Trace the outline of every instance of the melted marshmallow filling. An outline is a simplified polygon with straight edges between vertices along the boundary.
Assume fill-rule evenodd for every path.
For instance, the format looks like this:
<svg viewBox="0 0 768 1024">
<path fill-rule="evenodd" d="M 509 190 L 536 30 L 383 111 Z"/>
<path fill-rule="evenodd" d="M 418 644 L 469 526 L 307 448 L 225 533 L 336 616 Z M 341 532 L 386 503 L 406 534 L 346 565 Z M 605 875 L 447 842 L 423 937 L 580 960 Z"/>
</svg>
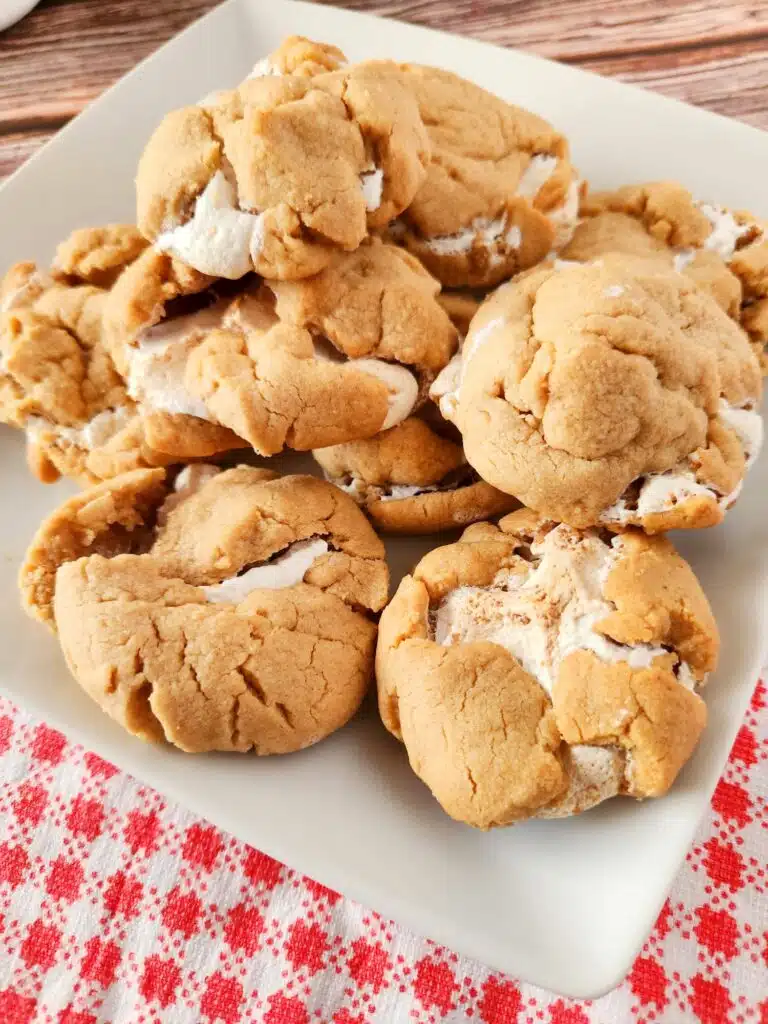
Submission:
<svg viewBox="0 0 768 1024">
<path fill-rule="evenodd" d="M 305 575 L 315 562 L 330 551 L 328 543 L 320 537 L 308 540 L 298 541 L 270 561 L 247 569 L 217 584 L 200 587 L 209 602 L 218 603 L 239 603 L 255 590 L 264 589 L 274 590 L 292 587 L 302 582 Z"/>
<path fill-rule="evenodd" d="M 435 236 L 425 239 L 425 245 L 435 254 L 441 256 L 463 255 L 471 251 L 475 244 L 488 249 L 492 249 L 491 263 L 500 261 L 504 251 L 518 249 L 523 241 L 520 229 L 517 225 L 508 226 L 507 212 L 503 212 L 498 218 L 482 217 L 475 218 L 469 225 L 458 232 L 449 235 Z M 503 251 L 498 253 L 500 247 Z"/>
<path fill-rule="evenodd" d="M 409 416 L 418 399 L 419 387 L 417 379 L 412 372 L 402 365 L 378 359 L 365 357 L 350 359 L 329 343 L 321 339 L 314 339 L 315 358 L 322 361 L 346 364 L 357 370 L 381 380 L 388 389 L 388 410 L 386 418 L 379 429 L 383 431 L 397 425 Z"/>
<path fill-rule="evenodd" d="M 558 164 L 558 158 L 550 154 L 533 154 L 518 183 L 517 190 L 518 195 L 527 198 L 534 198 L 547 181 L 551 178 Z"/>
<path fill-rule="evenodd" d="M 160 234 L 154 243 L 159 250 L 169 253 L 200 272 L 212 276 L 235 280 L 244 276 L 258 263 L 265 240 L 264 214 L 247 212 L 238 208 L 236 187 L 220 169 L 214 175 L 202 193 L 197 197 L 191 218 L 185 223 L 171 227 Z"/>
<path fill-rule="evenodd" d="M 501 570 L 489 587 L 464 586 L 452 591 L 439 603 L 432 616 L 434 639 L 441 646 L 484 641 L 504 647 L 551 695 L 564 659 L 576 651 L 591 651 L 604 663 L 626 663 L 636 669 L 649 667 L 656 658 L 671 653 L 664 647 L 641 643 L 633 645 L 618 644 L 594 628 L 617 609 L 603 595 L 605 581 L 621 557 L 621 537 L 616 537 L 608 545 L 596 534 L 581 535 L 561 524 L 531 545 L 533 560 L 527 572 Z M 685 686 L 693 675 L 688 666 L 680 681 Z"/>
<path fill-rule="evenodd" d="M 743 225 L 738 223 L 731 212 L 717 205 L 700 202 L 696 204 L 712 225 L 712 231 L 703 244 L 703 249 L 715 252 L 728 264 L 733 258 L 739 242 L 744 236 L 753 232 L 755 226 L 749 224 Z M 677 251 L 674 257 L 674 266 L 677 271 L 683 271 L 695 258 L 698 250 L 694 248 L 685 248 Z"/>
<path fill-rule="evenodd" d="M 378 485 L 370 484 L 361 478 L 350 475 L 339 479 L 331 479 L 332 483 L 348 494 L 356 501 L 361 504 L 371 500 L 386 502 L 405 500 L 425 494 L 451 491 L 476 484 L 480 478 L 471 467 L 465 464 L 452 471 L 435 484 L 398 484 L 390 483 Z"/>
<path fill-rule="evenodd" d="M 694 466 L 689 458 L 669 470 L 661 473 L 648 473 L 634 482 L 630 493 L 637 492 L 631 499 L 626 493 L 613 505 L 604 511 L 600 517 L 600 522 L 625 525 L 640 522 L 646 516 L 665 512 L 695 497 L 704 497 L 716 501 L 720 508 L 727 510 L 737 499 L 742 488 L 743 480 L 727 495 L 719 494 L 713 486 L 702 483 L 697 480 Z M 736 433 L 741 442 L 745 457 L 745 475 L 758 456 L 763 443 L 763 420 L 759 412 L 749 407 L 738 408 L 721 399 L 719 413 L 720 420 Z"/>
<path fill-rule="evenodd" d="M 142 334 L 138 346 L 129 350 L 127 383 L 129 395 L 143 405 L 152 409 L 173 414 L 184 414 L 210 421 L 210 415 L 204 402 L 188 391 L 185 384 L 186 365 L 191 351 L 206 333 L 220 326 L 230 302 L 224 297 L 206 307 L 184 315 L 170 317 Z"/>
<path fill-rule="evenodd" d="M 94 416 L 81 427 L 74 428 L 54 424 L 41 417 L 32 416 L 26 421 L 25 428 L 28 440 L 36 444 L 46 433 L 53 432 L 58 443 L 73 446 L 83 450 L 90 451 L 105 445 L 128 424 L 133 414 L 129 408 L 122 406 L 114 409 L 107 409 Z"/>
<path fill-rule="evenodd" d="M 496 317 L 482 328 L 469 334 L 462 347 L 435 379 L 430 389 L 430 397 L 438 403 L 441 413 L 445 419 L 452 421 L 456 414 L 461 395 L 461 389 L 470 361 L 489 340 L 496 331 L 505 325 L 506 321 L 504 317 Z"/>
<path fill-rule="evenodd" d="M 364 172 L 360 176 L 361 188 L 367 212 L 373 212 L 379 209 L 381 205 L 383 193 L 384 174 L 382 169 L 375 167 Z"/>
</svg>

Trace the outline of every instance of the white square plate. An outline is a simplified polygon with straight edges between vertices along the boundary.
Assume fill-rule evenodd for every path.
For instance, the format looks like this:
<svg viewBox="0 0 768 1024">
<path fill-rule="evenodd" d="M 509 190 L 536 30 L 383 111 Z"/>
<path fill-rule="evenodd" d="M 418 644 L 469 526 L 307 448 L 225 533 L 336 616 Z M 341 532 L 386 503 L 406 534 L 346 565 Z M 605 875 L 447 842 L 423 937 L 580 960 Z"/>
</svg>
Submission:
<svg viewBox="0 0 768 1024">
<path fill-rule="evenodd" d="M 487 835 L 449 821 L 409 769 L 403 749 L 385 733 L 370 710 L 335 737 L 304 753 L 261 761 L 243 756 L 190 757 L 135 741 L 107 719 L 69 678 L 54 640 L 20 612 L 14 581 L 20 557 L 39 520 L 66 492 L 64 485 L 46 489 L 32 481 L 24 466 L 21 437 L 6 430 L 0 434 L 4 497 L 0 511 L 0 683 L 13 699 L 35 710 L 108 759 L 219 825 L 289 864 L 431 937 L 518 977 L 572 996 L 591 997 L 619 983 L 649 930 L 713 790 L 761 667 L 767 622 L 768 519 L 760 498 L 768 493 L 768 460 L 757 465 L 738 505 L 721 528 L 680 538 L 713 603 L 725 641 L 721 667 L 707 691 L 711 723 L 695 755 L 666 800 L 642 804 L 618 800 L 571 821 L 530 823 Z M 336 42 L 353 58 L 388 56 L 443 65 L 543 115 L 571 137 L 578 166 L 598 187 L 661 177 L 679 178 L 699 196 L 768 215 L 764 178 L 768 160 L 768 134 L 645 92 L 528 56 L 418 28 L 289 0 L 230 0 L 140 66 L 90 108 L 7 183 L 0 193 L 0 272 L 18 258 L 50 259 L 55 243 L 77 226 L 133 217 L 133 171 L 143 143 L 164 111 L 234 82 L 289 32 Z M 394 580 L 425 548 L 421 542 L 391 544 Z"/>
</svg>

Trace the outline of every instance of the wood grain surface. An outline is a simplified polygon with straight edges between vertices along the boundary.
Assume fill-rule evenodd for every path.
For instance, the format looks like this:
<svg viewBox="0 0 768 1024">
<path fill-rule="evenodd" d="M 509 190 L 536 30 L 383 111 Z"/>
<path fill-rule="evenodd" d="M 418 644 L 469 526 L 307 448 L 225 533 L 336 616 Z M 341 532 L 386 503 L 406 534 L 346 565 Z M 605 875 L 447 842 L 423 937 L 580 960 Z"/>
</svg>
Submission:
<svg viewBox="0 0 768 1024">
<path fill-rule="evenodd" d="M 768 129 L 768 0 L 474 0 L 337 0 L 336 6 L 382 14 L 527 50 L 647 87 Z M 213 0 L 45 0 L 24 21 L 0 35 L 0 182 L 101 91 L 177 32 L 215 5 Z"/>
</svg>

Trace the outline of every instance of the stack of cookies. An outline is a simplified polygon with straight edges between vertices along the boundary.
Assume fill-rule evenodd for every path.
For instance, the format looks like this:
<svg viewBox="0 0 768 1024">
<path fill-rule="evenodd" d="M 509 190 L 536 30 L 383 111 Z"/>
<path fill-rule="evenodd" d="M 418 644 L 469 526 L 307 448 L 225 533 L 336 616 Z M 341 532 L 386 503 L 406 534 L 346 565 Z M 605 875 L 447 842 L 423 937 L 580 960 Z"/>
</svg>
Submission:
<svg viewBox="0 0 768 1024">
<path fill-rule="evenodd" d="M 547 122 L 444 70 L 384 61 L 349 64 L 339 49 L 292 36 L 237 86 L 167 115 L 148 142 L 137 170 L 137 224 L 84 228 L 62 243 L 49 270 L 20 262 L 0 282 L 0 418 L 26 433 L 29 468 L 43 482 L 70 477 L 84 488 L 40 525 L 19 577 L 25 609 L 56 632 L 72 675 L 108 714 L 137 736 L 190 751 L 291 753 L 329 736 L 354 716 L 375 676 L 383 725 L 404 743 L 412 767 L 451 816 L 479 828 L 578 813 L 613 795 L 661 796 L 692 752 L 707 719 L 699 690 L 716 664 L 720 639 L 706 596 L 665 531 L 716 526 L 736 500 L 763 438 L 759 406 L 768 329 L 768 235 L 753 216 L 699 201 L 675 183 L 652 183 L 592 194 L 570 162 L 568 141 Z M 433 534 L 464 529 L 430 551 L 389 597 L 389 574 L 380 533 Z M 323 477 L 277 473 L 274 455 L 311 451 Z"/>
</svg>

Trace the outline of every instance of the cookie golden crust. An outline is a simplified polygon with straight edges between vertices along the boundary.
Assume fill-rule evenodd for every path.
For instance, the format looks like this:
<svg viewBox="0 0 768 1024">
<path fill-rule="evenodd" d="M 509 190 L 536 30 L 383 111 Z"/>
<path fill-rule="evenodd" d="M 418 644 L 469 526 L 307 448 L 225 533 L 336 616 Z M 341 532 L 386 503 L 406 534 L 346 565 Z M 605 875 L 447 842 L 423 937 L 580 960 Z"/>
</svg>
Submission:
<svg viewBox="0 0 768 1024">
<path fill-rule="evenodd" d="M 381 617 L 376 662 L 380 714 L 386 727 L 405 744 L 412 767 L 450 816 L 479 828 L 507 825 L 529 817 L 559 817 L 579 813 L 614 795 L 663 796 L 694 749 L 706 721 L 706 707 L 695 691 L 716 665 L 720 638 L 711 611 L 695 576 L 667 539 L 631 532 L 615 537 L 592 530 L 581 532 L 542 520 L 526 509 L 504 517 L 497 527 L 484 523 L 469 527 L 458 543 L 431 551 L 402 583 Z"/>
<path fill-rule="evenodd" d="M 129 731 L 147 740 L 164 740 L 192 753 L 216 750 L 283 754 L 311 745 L 342 726 L 356 712 L 372 676 L 376 627 L 370 616 L 387 600 L 388 576 L 383 546 L 355 504 L 331 485 L 311 477 L 276 478 L 272 472 L 243 466 L 228 471 L 197 465 L 171 479 L 163 470 L 135 472 L 86 491 L 66 503 L 38 529 L 19 577 L 23 600 L 29 613 L 55 627 L 72 674 L 99 706 Z"/>
<path fill-rule="evenodd" d="M 443 284 L 452 287 L 488 287 L 543 259 L 551 249 L 565 243 L 575 222 L 578 208 L 578 184 L 569 161 L 568 142 L 544 120 L 527 111 L 511 105 L 474 84 L 448 71 L 417 65 L 399 65 L 399 75 L 417 99 L 433 152 L 426 179 L 397 225 L 403 242 Z"/>
<path fill-rule="evenodd" d="M 412 256 L 373 238 L 353 253 L 336 255 L 327 270 L 303 282 L 260 284 L 253 274 L 234 286 L 195 275 L 188 281 L 178 261 L 151 248 L 123 277 L 110 295 L 105 321 L 117 363 L 126 377 L 129 393 L 139 405 L 149 441 L 156 448 L 182 458 L 205 457 L 230 448 L 249 445 L 262 455 L 273 455 L 287 447 L 304 450 L 370 436 L 406 418 L 416 405 L 424 401 L 429 383 L 450 358 L 456 346 L 456 330 L 435 299 L 439 286 Z"/>
<path fill-rule="evenodd" d="M 338 48 L 329 44 L 313 41 L 305 37 L 294 35 L 286 38 L 277 49 L 255 65 L 250 77 L 293 75 L 308 77 L 339 70 L 347 64 L 346 55 Z"/>
<path fill-rule="evenodd" d="M 374 357 L 410 366 L 425 380 L 430 379 L 447 364 L 457 347 L 457 331 L 439 301 L 440 285 L 412 255 L 373 237 L 353 253 L 337 255 L 327 269 L 314 277 L 298 282 L 273 282 L 270 287 L 276 298 L 276 314 L 281 321 L 310 331 L 314 336 L 326 339 L 340 352 L 352 359 Z"/>
<path fill-rule="evenodd" d="M 63 474 L 89 484 L 109 473 L 109 452 L 120 448 L 124 462 L 130 451 L 133 466 L 159 465 L 165 460 L 154 451 L 135 423 L 135 408 L 103 340 L 102 315 L 110 281 L 147 246 L 131 226 L 111 225 L 76 231 L 59 248 L 50 274 L 41 272 L 33 263 L 21 263 L 10 269 L 0 284 L 0 349 L 3 358 L 0 373 L 0 419 L 27 432 L 29 466 L 38 478 L 50 483 Z"/>
<path fill-rule="evenodd" d="M 461 429 L 467 460 L 485 480 L 547 516 L 580 528 L 602 523 L 616 529 L 636 524 L 654 533 L 674 527 L 692 528 L 718 523 L 738 495 L 747 467 L 759 452 L 763 426 L 757 407 L 761 391 L 760 369 L 744 332 L 692 281 L 653 260 L 609 254 L 593 264 L 540 267 L 496 290 L 474 319 L 461 354 L 440 376 L 431 389 L 445 415 Z"/>
<path fill-rule="evenodd" d="M 425 534 L 448 530 L 510 511 L 520 503 L 480 480 L 467 464 L 460 446 L 431 429 L 423 420 L 413 417 L 373 438 L 316 450 L 313 454 L 329 481 L 349 494 L 361 505 L 380 531 L 394 533 Z"/>
<path fill-rule="evenodd" d="M 582 261 L 595 259 L 611 251 L 659 258 L 689 276 L 700 286 L 709 291 L 723 309 L 743 326 L 749 335 L 765 373 L 768 368 L 765 352 L 768 334 L 768 244 L 762 223 L 746 211 L 730 211 L 715 204 L 696 201 L 689 191 L 676 182 L 653 182 L 588 195 L 581 205 L 582 218 L 569 245 L 561 253 L 563 258 Z"/>
<path fill-rule="evenodd" d="M 151 138 L 141 158 L 137 176 L 138 223 L 144 234 L 160 248 L 203 273 L 235 280 L 254 270 L 268 278 L 299 279 L 321 271 L 339 250 L 353 251 L 371 228 L 383 227 L 409 204 L 423 180 L 430 147 L 414 98 L 390 71 L 390 62 L 368 62 L 311 77 L 266 74 L 248 79 L 235 90 L 168 114 Z"/>
</svg>

